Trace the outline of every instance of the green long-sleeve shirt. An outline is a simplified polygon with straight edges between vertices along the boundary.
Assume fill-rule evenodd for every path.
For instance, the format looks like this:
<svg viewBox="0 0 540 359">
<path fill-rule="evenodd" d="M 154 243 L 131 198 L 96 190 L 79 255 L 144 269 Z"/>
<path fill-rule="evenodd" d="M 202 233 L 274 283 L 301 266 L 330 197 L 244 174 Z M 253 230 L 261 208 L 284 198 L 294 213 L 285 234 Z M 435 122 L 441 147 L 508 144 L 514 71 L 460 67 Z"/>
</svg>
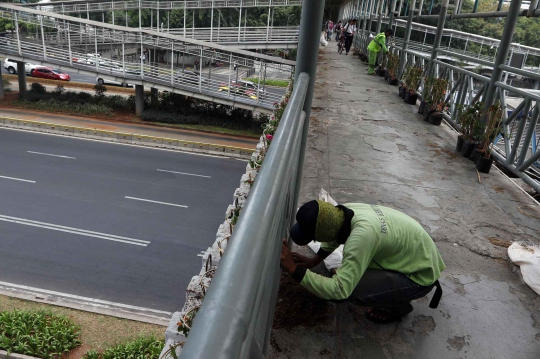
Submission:
<svg viewBox="0 0 540 359">
<path fill-rule="evenodd" d="M 434 283 L 440 276 L 441 271 L 445 269 L 445 265 L 435 244 L 432 239 L 419 223 L 405 214 L 387 207 L 356 203 L 352 203 L 343 205 L 355 212 L 351 222 L 351 232 L 344 245 L 342 265 L 333 277 L 329 278 L 316 274 L 311 271 L 306 271 L 301 281 L 301 285 L 319 297 L 329 300 L 341 300 L 349 297 L 360 280 L 366 269 L 382 269 L 396 271 L 407 275 L 413 281 L 424 286 L 428 286 Z M 336 242 L 321 243 L 321 250 L 328 252 L 334 251 L 340 244 Z"/>
<path fill-rule="evenodd" d="M 382 48 L 384 52 L 388 52 L 388 50 L 386 46 L 386 34 L 383 32 L 375 36 L 368 46 L 368 50 L 372 52 L 376 52 L 376 53 L 380 52 L 381 48 Z"/>
</svg>

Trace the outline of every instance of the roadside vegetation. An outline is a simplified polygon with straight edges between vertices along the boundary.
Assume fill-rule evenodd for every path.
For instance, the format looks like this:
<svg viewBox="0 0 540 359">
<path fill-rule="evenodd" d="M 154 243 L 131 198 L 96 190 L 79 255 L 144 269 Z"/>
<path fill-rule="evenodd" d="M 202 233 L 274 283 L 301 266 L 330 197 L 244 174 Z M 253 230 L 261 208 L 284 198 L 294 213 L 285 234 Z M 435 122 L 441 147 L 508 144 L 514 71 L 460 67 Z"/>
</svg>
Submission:
<svg viewBox="0 0 540 359">
<path fill-rule="evenodd" d="M 289 82 L 288 80 L 270 79 L 260 80 L 259 77 L 254 77 L 250 78 L 245 78 L 242 80 L 254 82 L 256 84 L 260 83 L 260 85 L 265 85 L 285 88 L 288 86 Z"/>
<path fill-rule="evenodd" d="M 34 356 L 45 359 L 51 358 L 56 359 L 79 359 L 83 358 L 92 359 L 124 359 L 128 358 L 141 359 L 158 359 L 163 343 L 165 327 L 161 326 L 55 306 L 18 299 L 4 296 L 0 296 L 0 350 Z M 124 354 L 136 351 L 147 354 L 139 356 Z"/>
<path fill-rule="evenodd" d="M 195 99 L 182 95 L 166 92 L 162 92 L 157 97 L 153 97 L 150 93 L 145 93 L 145 110 L 142 115 L 142 121 L 172 124 L 195 125 L 218 127 L 234 130 L 241 130 L 255 134 L 261 134 L 263 125 L 268 122 L 268 116 L 262 114 L 254 116 L 252 111 L 242 109 L 207 101 L 203 101 Z"/>
<path fill-rule="evenodd" d="M 207 101 L 199 100 L 182 95 L 166 92 L 162 92 L 156 96 L 146 91 L 144 97 L 144 111 L 141 117 L 144 122 L 150 122 L 157 125 L 165 125 L 196 130 L 252 136 L 261 135 L 263 125 L 268 122 L 268 116 L 262 114 L 254 115 L 251 111 Z M 107 87 L 100 85 L 93 86 L 94 94 L 83 91 L 78 92 L 66 90 L 62 85 L 58 85 L 53 91 L 48 91 L 42 84 L 35 82 L 30 84 L 30 88 L 25 97 L 11 102 L 11 106 L 20 108 L 81 116 L 88 116 L 108 118 L 124 118 L 133 119 L 135 110 L 135 96 L 106 95 Z"/>
<path fill-rule="evenodd" d="M 7 351 L 38 357 L 45 359 L 54 358 L 59 358 L 62 354 L 67 353 L 81 344 L 80 337 L 80 328 L 67 318 L 62 316 L 55 315 L 46 311 L 27 311 L 15 310 L 8 312 L 0 312 L 0 349 Z"/>
<path fill-rule="evenodd" d="M 110 347 L 100 352 L 96 350 L 91 350 L 83 355 L 83 359 L 115 359 L 119 358 L 148 359 L 158 359 L 164 345 L 164 340 L 159 340 L 154 337 L 142 337 L 129 342 Z"/>
</svg>

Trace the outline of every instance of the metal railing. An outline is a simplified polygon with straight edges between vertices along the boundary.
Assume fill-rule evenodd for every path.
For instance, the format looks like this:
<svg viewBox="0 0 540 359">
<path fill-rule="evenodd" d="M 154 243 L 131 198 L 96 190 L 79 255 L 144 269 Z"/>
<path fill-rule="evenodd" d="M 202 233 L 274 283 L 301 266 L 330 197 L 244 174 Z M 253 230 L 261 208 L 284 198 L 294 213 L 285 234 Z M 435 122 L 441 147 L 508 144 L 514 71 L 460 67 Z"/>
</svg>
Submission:
<svg viewBox="0 0 540 359">
<path fill-rule="evenodd" d="M 193 28 L 164 28 L 159 32 L 162 33 L 198 40 L 222 44 L 239 45 L 246 43 L 252 44 L 254 48 L 259 48 L 263 45 L 270 45 L 281 48 L 286 47 L 296 47 L 298 40 L 298 28 L 290 26 L 288 27 L 263 27 L 239 27 Z M 45 41 L 49 44 L 62 41 L 65 43 L 68 36 L 64 33 L 49 33 L 45 35 Z M 93 44 L 93 38 L 89 37 L 85 37 L 81 43 L 77 36 L 71 39 L 72 45 L 78 45 L 86 43 Z M 153 29 L 144 27 L 143 30 L 156 31 L 155 26 Z M 36 37 L 36 34 L 29 33 L 27 37 Z M 112 38 L 108 43 L 114 43 Z M 136 41 L 136 38 L 132 38 L 131 41 Z M 100 37 L 99 42 L 103 43 Z"/>
<path fill-rule="evenodd" d="M 539 122 L 540 96 L 538 91 L 529 91 L 509 85 L 506 81 L 510 75 L 527 77 L 535 80 L 537 85 L 540 81 L 540 75 L 531 71 L 515 68 L 503 63 L 499 68 L 503 72 L 503 81 L 495 82 L 495 96 L 492 103 L 497 101 L 501 104 L 503 116 L 503 124 L 500 132 L 493 144 L 493 157 L 502 165 L 540 193 L 540 150 L 538 146 L 540 142 L 540 126 Z M 458 108 L 471 106 L 478 102 L 485 102 L 490 80 L 490 78 L 464 68 L 444 62 L 448 57 L 464 61 L 472 61 L 471 57 L 462 53 L 444 48 L 436 49 L 437 59 L 433 61 L 434 72 L 440 78 L 445 78 L 448 84 L 445 101 L 449 110 L 443 114 L 445 120 L 458 130 L 460 129 L 458 121 Z M 395 46 L 389 50 L 404 58 L 398 73 L 403 74 L 406 68 L 414 66 L 426 69 L 431 57 L 428 53 L 418 51 L 411 46 L 403 51 L 403 39 L 398 39 Z M 354 42 L 359 48 L 366 48 L 370 40 L 367 33 L 358 32 Z M 473 59 L 482 65 L 494 68 L 496 63 L 483 59 Z M 419 85 L 417 92 L 420 98 L 423 91 L 423 84 Z M 511 99 L 514 103 L 511 107 L 508 103 Z M 431 52 L 432 48 L 425 48 Z"/>
<path fill-rule="evenodd" d="M 235 81 L 240 79 L 234 65 L 239 69 L 255 69 L 258 73 L 258 77 L 264 80 L 270 72 L 274 77 L 288 78 L 293 71 L 294 62 L 210 43 L 178 37 L 174 35 L 107 24 L 55 14 L 44 16 L 44 12 L 7 4 L 0 4 L 0 18 L 13 20 L 16 24 L 23 22 L 37 25 L 38 35 L 28 36 L 17 31 L 14 37 L 0 37 L 0 52 L 16 60 L 22 60 L 94 74 L 98 77 L 122 83 L 149 85 L 158 89 L 181 93 L 203 99 L 268 113 L 274 109 L 274 104 L 280 101 L 285 91 L 284 89 L 271 89 L 258 82 L 252 89 L 245 89 L 235 85 Z M 128 62 L 125 58 L 127 44 L 137 44 L 139 55 L 145 50 L 159 50 L 167 52 L 165 64 L 149 64 L 150 59 L 139 58 L 137 63 Z M 119 59 L 103 61 L 91 54 L 99 53 L 102 43 L 119 51 Z M 60 35 L 53 44 L 47 42 L 45 36 L 50 29 Z M 205 75 L 201 70 L 202 65 L 213 63 L 220 67 L 207 66 Z M 184 73 L 187 64 L 193 67 L 196 72 Z"/>
<path fill-rule="evenodd" d="M 296 190 L 299 179 L 299 164 L 303 139 L 303 130 L 306 114 L 303 110 L 309 83 L 309 76 L 302 72 L 295 84 L 293 92 L 256 180 L 252 188 L 237 225 L 201 308 L 197 314 L 187 341 L 182 352 L 182 358 L 264 358 L 267 351 L 280 277 L 280 266 L 279 259 L 283 239 L 288 237 L 288 230 L 294 223 Z"/>
<path fill-rule="evenodd" d="M 73 1 L 60 1 L 43 4 L 35 3 L 22 5 L 28 7 L 34 7 L 40 10 L 62 14 L 71 13 L 101 12 L 115 10 L 138 10 L 139 8 L 146 9 L 173 10 L 193 9 L 230 8 L 265 7 L 302 6 L 302 0 L 191 0 L 183 1 L 179 0 L 171 1 L 142 1 L 138 0 L 118 1 L 95 1 L 81 0 L 80 3 Z"/>
</svg>

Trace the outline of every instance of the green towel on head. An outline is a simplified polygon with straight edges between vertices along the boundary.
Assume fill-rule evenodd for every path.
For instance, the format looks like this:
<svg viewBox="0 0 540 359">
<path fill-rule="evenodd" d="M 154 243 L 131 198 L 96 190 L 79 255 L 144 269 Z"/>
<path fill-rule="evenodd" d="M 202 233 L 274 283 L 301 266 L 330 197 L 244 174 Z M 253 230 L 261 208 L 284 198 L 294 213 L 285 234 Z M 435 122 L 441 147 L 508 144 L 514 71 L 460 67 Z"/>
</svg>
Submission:
<svg viewBox="0 0 540 359">
<path fill-rule="evenodd" d="M 315 233 L 315 239 L 320 242 L 329 242 L 337 240 L 337 235 L 343 225 L 345 217 L 344 212 L 340 209 L 327 202 L 318 200 L 317 202 L 319 206 L 318 214 Z"/>
</svg>

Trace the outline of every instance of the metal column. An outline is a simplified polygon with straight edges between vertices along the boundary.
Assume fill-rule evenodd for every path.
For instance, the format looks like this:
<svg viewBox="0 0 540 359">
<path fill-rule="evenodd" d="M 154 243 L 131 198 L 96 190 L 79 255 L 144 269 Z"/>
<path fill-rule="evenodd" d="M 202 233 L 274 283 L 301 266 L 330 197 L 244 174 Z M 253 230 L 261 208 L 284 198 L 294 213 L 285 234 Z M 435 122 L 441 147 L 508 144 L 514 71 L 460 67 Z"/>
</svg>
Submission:
<svg viewBox="0 0 540 359">
<path fill-rule="evenodd" d="M 26 82 L 26 78 L 25 63 L 21 61 L 17 61 L 17 70 L 19 89 L 19 99 L 21 99 L 25 97 L 27 88 Z"/>
<path fill-rule="evenodd" d="M 406 32 L 403 43 L 403 48 L 402 55 L 400 58 L 399 78 L 401 78 L 404 72 L 404 67 L 406 63 L 406 59 L 407 55 L 406 52 L 410 38 L 412 27 L 412 19 L 413 17 L 416 4 L 416 0 L 411 0 L 410 3 L 409 14 L 407 23 Z M 443 1 L 447 1 L 449 0 L 445 0 Z"/>
<path fill-rule="evenodd" d="M 238 35 L 238 42 L 240 42 L 241 36 L 241 26 L 242 14 L 242 10 L 243 0 L 240 1 L 239 18 Z"/>
<path fill-rule="evenodd" d="M 4 88 L 3 81 L 0 81 L 0 101 L 4 100 L 5 95 L 4 90 Z M 2 66 L 2 62 L 0 59 L 0 69 Z"/>
<path fill-rule="evenodd" d="M 441 6 L 435 38 L 432 50 L 431 57 L 428 64 L 427 73 L 426 71 L 427 77 L 431 76 L 433 71 L 433 62 L 437 57 L 437 51 L 440 46 L 445 24 L 447 9 L 448 11 L 449 0 L 443 0 Z"/>
<path fill-rule="evenodd" d="M 144 90 L 143 85 L 135 85 L 135 108 L 136 116 L 139 117 L 141 116 L 144 110 Z"/>
<path fill-rule="evenodd" d="M 211 14 L 211 19 L 210 36 L 210 42 L 214 41 L 213 40 L 213 26 L 214 10 L 214 1 L 212 1 Z"/>
<path fill-rule="evenodd" d="M 507 59 L 512 39 L 520 11 L 522 0 L 513 0 L 510 5 L 507 18 L 506 19 L 501 41 L 500 41 L 495 61 L 493 70 L 486 93 L 484 100 L 484 113 L 486 113 L 494 100 L 496 90 L 495 83 L 501 80 L 503 71 L 499 67 L 500 65 L 504 65 Z M 483 115 L 481 121 L 485 127 L 487 120 L 487 115 Z"/>
<path fill-rule="evenodd" d="M 294 203 L 293 208 L 297 209 L 298 199 L 300 190 L 303 166 L 309 127 L 309 122 L 313 97 L 316 72 L 318 59 L 319 43 L 320 40 L 318 36 L 313 36 L 313 34 L 319 34 L 321 29 L 321 24 L 323 19 L 325 0 L 310 0 L 310 6 L 302 6 L 301 18 L 295 75 L 295 82 L 297 81 L 300 74 L 304 72 L 310 76 L 309 84 L 304 105 L 304 110 L 306 114 L 306 120 L 303 126 L 302 138 L 303 138 L 299 157 L 298 170 Z"/>
</svg>

